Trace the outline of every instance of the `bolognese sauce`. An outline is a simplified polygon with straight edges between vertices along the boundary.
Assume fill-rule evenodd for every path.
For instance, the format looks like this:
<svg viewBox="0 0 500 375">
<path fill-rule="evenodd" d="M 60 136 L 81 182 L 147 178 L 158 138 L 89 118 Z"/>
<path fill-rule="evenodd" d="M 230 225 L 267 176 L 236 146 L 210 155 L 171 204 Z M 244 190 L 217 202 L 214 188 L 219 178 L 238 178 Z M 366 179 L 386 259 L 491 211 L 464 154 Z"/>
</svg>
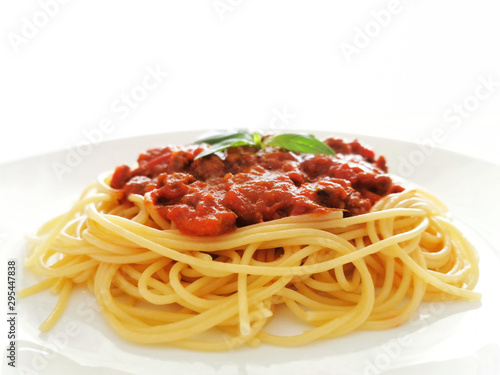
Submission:
<svg viewBox="0 0 500 375">
<path fill-rule="evenodd" d="M 231 147 L 226 150 L 199 158 L 195 157 L 207 147 L 202 145 L 178 146 L 151 149 L 138 156 L 138 165 L 134 170 L 125 165 L 116 167 L 109 186 L 118 190 L 119 203 L 128 204 L 127 197 L 131 194 L 145 195 L 153 202 L 154 208 L 163 219 L 174 223 L 183 234 L 202 236 L 215 236 L 231 232 L 239 227 L 294 215 L 327 213 L 333 210 L 342 210 L 344 217 L 367 213 L 379 199 L 389 194 L 403 191 L 402 187 L 394 183 L 387 172 L 386 160 L 355 140 L 350 142 L 336 138 L 328 138 L 323 142 L 337 153 L 333 155 L 319 155 L 296 153 L 272 146 L 261 148 L 250 146 Z"/>
</svg>

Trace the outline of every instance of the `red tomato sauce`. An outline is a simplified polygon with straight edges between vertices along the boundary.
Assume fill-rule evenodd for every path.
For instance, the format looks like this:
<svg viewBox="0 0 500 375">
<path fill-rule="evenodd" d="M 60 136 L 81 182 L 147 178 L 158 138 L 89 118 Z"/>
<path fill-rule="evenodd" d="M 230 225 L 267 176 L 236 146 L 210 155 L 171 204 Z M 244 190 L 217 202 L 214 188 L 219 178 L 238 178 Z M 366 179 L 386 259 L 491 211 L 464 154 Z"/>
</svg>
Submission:
<svg viewBox="0 0 500 375">
<path fill-rule="evenodd" d="M 183 234 L 201 236 L 214 236 L 231 232 L 240 227 L 290 216 L 312 213 L 319 214 L 341 209 L 345 217 L 369 212 L 374 203 L 387 194 L 403 191 L 402 187 L 394 183 L 387 173 L 386 159 L 382 156 L 376 157 L 374 152 L 355 141 L 347 142 L 341 139 L 329 138 L 323 141 L 336 152 L 336 156 L 301 154 L 274 147 L 259 149 L 250 146 L 232 147 L 222 152 L 194 160 L 197 155 L 204 150 L 206 146 L 172 146 L 148 150 L 138 157 L 138 165 L 134 170 L 125 165 L 117 167 L 112 177 L 110 186 L 118 191 L 120 203 L 130 204 L 127 198 L 130 194 L 147 195 L 152 200 L 155 209 L 162 218 L 173 222 Z"/>
</svg>

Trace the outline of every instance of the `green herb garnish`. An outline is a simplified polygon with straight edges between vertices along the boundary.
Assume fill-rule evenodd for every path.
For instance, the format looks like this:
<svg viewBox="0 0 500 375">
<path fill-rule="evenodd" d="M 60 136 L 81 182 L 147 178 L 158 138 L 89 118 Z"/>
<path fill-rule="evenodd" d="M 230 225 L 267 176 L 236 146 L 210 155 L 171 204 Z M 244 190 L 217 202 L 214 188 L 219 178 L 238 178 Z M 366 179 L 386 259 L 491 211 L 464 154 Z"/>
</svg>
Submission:
<svg viewBox="0 0 500 375">
<path fill-rule="evenodd" d="M 210 146 L 196 156 L 195 160 L 203 157 L 226 149 L 231 147 L 242 146 L 253 146 L 259 148 L 263 148 L 269 145 L 279 147 L 291 151 L 301 153 L 335 155 L 335 152 L 328 146 L 316 138 L 312 135 L 304 135 L 287 133 L 263 138 L 258 132 L 251 132 L 243 130 L 239 130 L 231 133 L 223 133 L 201 139 L 196 142 L 198 144 L 207 142 Z"/>
</svg>

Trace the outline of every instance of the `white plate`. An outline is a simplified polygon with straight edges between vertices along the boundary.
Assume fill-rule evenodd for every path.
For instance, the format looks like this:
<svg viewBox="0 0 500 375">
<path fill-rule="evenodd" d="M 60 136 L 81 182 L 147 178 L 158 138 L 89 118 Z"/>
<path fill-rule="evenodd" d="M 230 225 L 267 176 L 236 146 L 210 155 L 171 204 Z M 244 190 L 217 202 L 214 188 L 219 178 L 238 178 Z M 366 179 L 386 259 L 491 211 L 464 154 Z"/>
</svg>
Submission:
<svg viewBox="0 0 500 375">
<path fill-rule="evenodd" d="M 477 290 L 484 294 L 481 303 L 462 302 L 425 304 L 412 321 L 396 329 L 378 332 L 358 332 L 336 339 L 297 348 L 280 348 L 264 346 L 254 349 L 246 348 L 226 353 L 199 353 L 165 347 L 136 346 L 125 342 L 112 331 L 101 316 L 91 295 L 83 291 L 73 293 L 68 309 L 52 331 L 41 335 L 37 328 L 53 308 L 57 298 L 46 292 L 18 301 L 17 369 L 25 372 L 14 371 L 7 364 L 5 352 L 2 356 L 2 374 L 49 374 L 150 374 L 154 371 L 175 374 L 373 374 L 495 374 L 500 373 L 500 326 L 497 321 L 500 314 L 498 296 L 500 261 L 498 248 L 500 167 L 458 154 L 436 149 L 425 149 L 413 144 L 371 137 L 359 136 L 360 141 L 372 147 L 378 155 L 386 155 L 391 173 L 403 173 L 407 179 L 423 187 L 442 199 L 449 207 L 457 224 L 479 250 L 481 275 Z M 22 270 L 22 260 L 26 251 L 26 235 L 34 232 L 45 221 L 69 208 L 80 192 L 102 172 L 123 164 L 132 164 L 140 152 L 153 147 L 168 144 L 187 144 L 199 136 L 198 131 L 150 136 L 106 142 L 79 149 L 65 150 L 0 166 L 2 220 L 0 229 L 2 249 L 2 273 L 6 271 L 8 258 L 18 259 L 18 288 L 34 283 L 37 279 Z M 54 168 L 69 167 L 59 178 Z M 315 132 L 321 139 L 335 133 Z M 353 136 L 336 133 L 344 138 Z"/>
</svg>

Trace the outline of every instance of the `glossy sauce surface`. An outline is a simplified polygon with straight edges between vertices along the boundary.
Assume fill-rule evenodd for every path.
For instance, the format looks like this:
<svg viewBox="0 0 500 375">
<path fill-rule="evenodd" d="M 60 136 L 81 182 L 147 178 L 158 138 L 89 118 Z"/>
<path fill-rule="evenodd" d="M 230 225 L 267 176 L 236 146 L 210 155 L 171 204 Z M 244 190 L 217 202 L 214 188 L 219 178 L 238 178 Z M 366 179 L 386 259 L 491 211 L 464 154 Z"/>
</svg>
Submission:
<svg viewBox="0 0 500 375">
<path fill-rule="evenodd" d="M 129 204 L 127 197 L 131 194 L 145 195 L 163 219 L 174 222 L 178 229 L 185 234 L 200 236 L 213 236 L 229 233 L 239 227 L 289 216 L 311 213 L 321 214 L 336 210 L 343 210 L 344 217 L 362 214 L 370 211 L 373 204 L 385 195 L 402 191 L 402 187 L 394 183 L 388 174 L 385 158 L 375 156 L 374 152 L 355 141 L 349 142 L 334 137 L 323 141 L 336 152 L 336 156 L 300 154 L 273 147 L 258 149 L 248 146 L 230 148 L 220 153 L 210 155 L 194 160 L 207 146 L 171 146 L 149 150 L 139 156 L 137 168 L 133 169 L 125 165 L 116 168 L 110 184 L 112 188 L 118 189 L 120 203 Z"/>
</svg>

